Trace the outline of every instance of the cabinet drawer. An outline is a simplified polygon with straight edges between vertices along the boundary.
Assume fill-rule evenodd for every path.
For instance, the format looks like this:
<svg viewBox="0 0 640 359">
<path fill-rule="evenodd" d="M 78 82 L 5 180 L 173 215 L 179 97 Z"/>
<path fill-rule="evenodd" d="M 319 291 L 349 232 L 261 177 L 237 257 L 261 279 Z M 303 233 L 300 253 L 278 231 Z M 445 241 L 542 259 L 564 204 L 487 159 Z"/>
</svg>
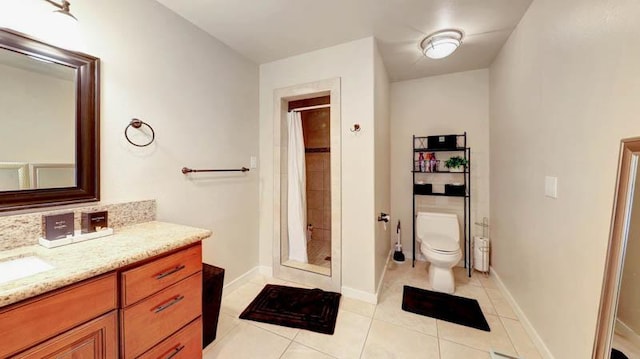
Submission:
<svg viewBox="0 0 640 359">
<path fill-rule="evenodd" d="M 105 315 L 71 330 L 65 333 L 53 338 L 34 348 L 16 356 L 15 359 L 69 358 L 113 359 L 117 358 L 118 349 L 117 342 L 117 312 L 113 311 Z"/>
<path fill-rule="evenodd" d="M 117 275 L 113 273 L 98 278 L 76 284 L 10 307 L 0 311 L 0 357 L 4 357 L 22 350 L 99 316 L 116 308 L 117 302 Z"/>
<path fill-rule="evenodd" d="M 122 282 L 122 305 L 126 307 L 183 279 L 201 270 L 202 264 L 201 245 L 199 244 L 187 249 L 159 259 L 149 263 L 121 273 Z"/>
<path fill-rule="evenodd" d="M 123 353 L 125 358 L 133 358 L 141 354 L 159 342 L 201 315 L 202 274 L 199 272 L 155 294 L 148 298 L 122 310 L 121 331 L 122 337 Z"/>
<path fill-rule="evenodd" d="M 202 358 L 202 320 L 200 317 L 194 321 L 141 356 L 137 359 L 191 359 Z"/>
</svg>

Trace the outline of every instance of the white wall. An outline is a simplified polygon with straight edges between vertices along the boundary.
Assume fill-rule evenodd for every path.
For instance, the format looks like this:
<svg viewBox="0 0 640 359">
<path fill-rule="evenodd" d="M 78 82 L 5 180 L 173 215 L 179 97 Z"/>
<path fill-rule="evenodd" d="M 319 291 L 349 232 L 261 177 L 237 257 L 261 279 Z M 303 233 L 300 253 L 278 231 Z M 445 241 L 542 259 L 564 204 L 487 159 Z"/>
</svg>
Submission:
<svg viewBox="0 0 640 359">
<path fill-rule="evenodd" d="M 272 266 L 273 216 L 274 209 L 273 138 L 274 129 L 273 106 L 275 89 L 308 83 L 337 77 L 341 77 L 342 122 L 341 126 L 342 158 L 342 286 L 371 294 L 375 292 L 374 273 L 374 230 L 375 226 L 374 205 L 374 93 L 374 39 L 367 38 L 261 65 L 260 72 L 260 265 L 268 267 Z M 360 133 L 354 134 L 349 130 L 355 122 L 363 127 Z"/>
<path fill-rule="evenodd" d="M 0 119 L 2 125 L 0 133 L 0 162 L 57 163 L 75 163 L 75 87 L 74 82 L 40 72 L 32 71 L 0 63 L 0 108 L 2 112 Z M 22 55 L 24 61 L 36 62 L 44 70 L 48 65 Z"/>
<path fill-rule="evenodd" d="M 448 134 L 461 134 L 466 131 L 468 144 L 471 148 L 471 186 L 472 192 L 471 213 L 472 235 L 482 234 L 481 228 L 472 224 L 476 222 L 482 222 L 482 218 L 489 215 L 489 71 L 485 69 L 391 83 L 391 189 L 391 207 L 396 219 L 401 219 L 403 249 L 410 259 L 412 250 L 412 135 L 421 136 Z M 463 203 L 461 198 L 433 197 L 418 197 L 418 209 L 458 213 L 461 227 L 463 224 Z M 453 175 L 445 174 L 431 175 L 419 174 L 424 181 L 438 183 L 462 182 L 462 175 Z M 436 157 L 445 159 L 444 155 L 437 153 Z"/>
<path fill-rule="evenodd" d="M 235 168 L 249 165 L 250 156 L 258 154 L 258 67 L 229 48 L 153 0 L 116 0 L 106 1 L 74 0 L 71 11 L 79 19 L 78 26 L 83 51 L 101 58 L 101 189 L 103 203 L 153 198 L 157 199 L 158 219 L 211 229 L 214 233 L 212 238 L 204 242 L 204 261 L 226 268 L 225 281 L 231 280 L 255 267 L 258 263 L 258 170 L 243 174 L 196 174 L 185 176 L 179 170 L 184 166 L 199 168 Z M 154 126 L 157 140 L 150 147 L 138 148 L 126 143 L 122 132 L 134 116 Z M 19 31 L 34 33 L 29 27 L 36 25 L 32 19 L 24 19 L 16 24 Z M 30 2 L 37 6 L 45 2 L 26 0 L 19 5 Z M 47 33 L 38 34 L 46 39 Z"/>
<path fill-rule="evenodd" d="M 590 358 L 593 344 L 613 202 L 620 139 L 640 135 L 640 100 L 640 46 L 635 46 L 640 28 L 640 2 L 628 0 L 601 1 L 597 0 L 535 0 L 491 67 L 491 208 L 494 268 L 555 358 Z M 544 197 L 544 179 L 546 175 L 558 176 L 558 200 Z"/>
<path fill-rule="evenodd" d="M 395 233 L 396 216 L 391 212 L 390 195 L 390 127 L 389 90 L 390 86 L 388 75 L 377 45 L 374 48 L 374 115 L 375 125 L 374 162 L 375 202 L 374 215 L 377 216 L 382 212 L 390 214 L 392 219 L 387 225 L 386 231 L 382 222 L 378 222 L 375 229 L 375 272 L 374 283 L 378 292 L 378 284 L 384 272 L 386 262 L 389 255 L 391 233 Z"/>
</svg>

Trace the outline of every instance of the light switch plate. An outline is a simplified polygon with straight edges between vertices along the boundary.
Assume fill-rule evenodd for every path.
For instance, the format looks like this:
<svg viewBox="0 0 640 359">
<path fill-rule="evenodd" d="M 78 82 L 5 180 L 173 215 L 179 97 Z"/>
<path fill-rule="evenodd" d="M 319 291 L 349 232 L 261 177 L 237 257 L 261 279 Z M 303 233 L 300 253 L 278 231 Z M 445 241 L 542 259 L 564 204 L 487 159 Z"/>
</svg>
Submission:
<svg viewBox="0 0 640 359">
<path fill-rule="evenodd" d="M 545 178 L 545 196 L 547 197 L 556 199 L 558 195 L 557 193 L 558 181 L 557 177 L 547 176 Z"/>
<path fill-rule="evenodd" d="M 254 169 L 257 168 L 257 157 L 255 156 L 251 156 L 250 159 L 250 169 Z"/>
</svg>

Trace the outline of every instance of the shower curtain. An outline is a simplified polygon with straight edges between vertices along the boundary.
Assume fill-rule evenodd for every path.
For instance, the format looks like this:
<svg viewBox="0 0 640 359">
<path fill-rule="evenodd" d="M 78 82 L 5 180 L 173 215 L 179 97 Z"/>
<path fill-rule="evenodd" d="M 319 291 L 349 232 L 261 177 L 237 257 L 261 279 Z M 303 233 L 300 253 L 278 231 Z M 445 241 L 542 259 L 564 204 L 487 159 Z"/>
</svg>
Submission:
<svg viewBox="0 0 640 359">
<path fill-rule="evenodd" d="M 301 117 L 299 112 L 293 111 L 288 113 L 288 192 L 288 212 L 288 227 L 289 259 L 308 264 L 306 236 L 306 187 L 305 150 Z"/>
</svg>

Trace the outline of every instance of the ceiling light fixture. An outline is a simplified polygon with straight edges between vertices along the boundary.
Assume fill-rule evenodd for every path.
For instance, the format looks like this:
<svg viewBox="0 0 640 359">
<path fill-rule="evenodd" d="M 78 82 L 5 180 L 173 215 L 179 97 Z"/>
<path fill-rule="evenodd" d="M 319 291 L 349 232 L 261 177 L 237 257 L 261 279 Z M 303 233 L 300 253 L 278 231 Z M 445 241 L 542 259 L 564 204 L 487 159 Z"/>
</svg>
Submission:
<svg viewBox="0 0 640 359">
<path fill-rule="evenodd" d="M 62 14 L 68 16 L 76 21 L 78 21 L 76 17 L 70 13 L 70 5 L 69 1 L 65 0 L 64 0 L 60 3 L 50 0 L 44 0 L 47 2 L 59 9 L 60 10 L 55 10 L 54 12 Z"/>
<path fill-rule="evenodd" d="M 462 43 L 462 39 L 463 35 L 461 31 L 455 30 L 442 30 L 428 36 L 420 42 L 420 46 L 425 56 L 426 56 L 432 59 L 441 59 L 451 55 Z"/>
</svg>

